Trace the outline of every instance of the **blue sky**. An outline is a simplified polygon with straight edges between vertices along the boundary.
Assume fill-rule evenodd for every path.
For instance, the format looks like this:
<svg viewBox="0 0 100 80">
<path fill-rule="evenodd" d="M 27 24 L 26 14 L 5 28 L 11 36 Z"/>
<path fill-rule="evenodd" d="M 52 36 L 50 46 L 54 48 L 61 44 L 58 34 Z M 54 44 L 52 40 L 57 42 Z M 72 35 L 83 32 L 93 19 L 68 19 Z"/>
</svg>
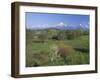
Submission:
<svg viewBox="0 0 100 80">
<path fill-rule="evenodd" d="M 69 14 L 57 14 L 51 13 L 53 14 L 49 13 L 38 13 L 30 12 L 26 12 L 25 14 L 25 18 L 26 28 L 33 28 L 40 27 L 44 27 L 60 24 L 71 25 L 75 25 L 76 26 L 81 24 L 82 25 L 88 26 L 89 28 L 89 15 L 83 15 Z"/>
</svg>

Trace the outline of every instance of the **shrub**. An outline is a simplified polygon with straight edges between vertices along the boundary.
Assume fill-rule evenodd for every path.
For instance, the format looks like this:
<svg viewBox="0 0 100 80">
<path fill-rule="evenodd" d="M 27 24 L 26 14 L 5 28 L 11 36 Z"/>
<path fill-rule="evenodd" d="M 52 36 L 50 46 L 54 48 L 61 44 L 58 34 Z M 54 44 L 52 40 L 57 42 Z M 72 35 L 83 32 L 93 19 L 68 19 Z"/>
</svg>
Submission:
<svg viewBox="0 0 100 80">
<path fill-rule="evenodd" d="M 57 56 L 58 50 L 58 46 L 54 44 L 55 45 L 51 45 L 50 48 L 49 55 L 51 63 L 52 62 L 56 59 L 57 59 L 58 55 Z"/>
<path fill-rule="evenodd" d="M 68 56 L 73 54 L 74 53 L 74 49 L 70 46 L 65 45 L 64 43 L 60 42 L 60 44 L 58 46 L 58 55 L 59 55 L 64 58 L 66 58 Z"/>
<path fill-rule="evenodd" d="M 66 60 L 68 65 L 75 65 L 78 64 L 76 65 L 81 64 L 89 64 L 89 55 L 86 53 L 76 52 L 76 53 L 67 57 Z"/>
<path fill-rule="evenodd" d="M 36 57 L 34 60 L 34 67 L 36 65 L 41 66 L 46 65 L 48 63 L 48 59 L 47 55 L 44 55 L 40 54 L 37 59 Z"/>
<path fill-rule="evenodd" d="M 44 51 L 39 51 L 41 52 L 31 54 L 27 59 L 27 65 L 25 65 L 29 67 L 36 66 L 34 67 L 38 66 L 42 66 L 47 65 L 50 59 L 49 58 L 48 53 Z"/>
</svg>

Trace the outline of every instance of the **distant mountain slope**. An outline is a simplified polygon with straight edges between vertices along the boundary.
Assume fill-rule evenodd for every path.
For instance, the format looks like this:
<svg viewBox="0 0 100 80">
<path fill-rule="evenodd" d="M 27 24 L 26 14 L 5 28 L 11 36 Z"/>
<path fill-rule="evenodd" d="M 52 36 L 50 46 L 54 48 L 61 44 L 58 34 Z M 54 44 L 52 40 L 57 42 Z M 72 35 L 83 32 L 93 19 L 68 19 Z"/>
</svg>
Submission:
<svg viewBox="0 0 100 80">
<path fill-rule="evenodd" d="M 79 29 L 84 30 L 89 30 L 89 26 L 80 24 L 78 25 L 67 25 L 61 22 L 62 23 L 60 23 L 56 25 L 51 25 L 53 26 L 49 25 L 51 26 L 47 25 L 43 25 L 35 27 L 32 27 L 29 29 L 34 30 L 38 30 L 51 29 L 64 30 L 75 30 Z"/>
</svg>

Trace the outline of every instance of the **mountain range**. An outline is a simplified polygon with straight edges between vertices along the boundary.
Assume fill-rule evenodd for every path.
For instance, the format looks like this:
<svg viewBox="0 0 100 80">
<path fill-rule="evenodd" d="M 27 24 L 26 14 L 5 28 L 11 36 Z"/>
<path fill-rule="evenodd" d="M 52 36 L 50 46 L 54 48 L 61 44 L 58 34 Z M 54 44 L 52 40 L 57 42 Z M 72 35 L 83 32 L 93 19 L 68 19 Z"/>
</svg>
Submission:
<svg viewBox="0 0 100 80">
<path fill-rule="evenodd" d="M 64 30 L 75 30 L 80 29 L 85 30 L 89 30 L 89 26 L 80 24 L 78 25 L 67 25 L 62 22 L 56 25 L 41 25 L 36 27 L 32 27 L 29 29 L 34 30 L 40 30 L 51 29 Z"/>
</svg>

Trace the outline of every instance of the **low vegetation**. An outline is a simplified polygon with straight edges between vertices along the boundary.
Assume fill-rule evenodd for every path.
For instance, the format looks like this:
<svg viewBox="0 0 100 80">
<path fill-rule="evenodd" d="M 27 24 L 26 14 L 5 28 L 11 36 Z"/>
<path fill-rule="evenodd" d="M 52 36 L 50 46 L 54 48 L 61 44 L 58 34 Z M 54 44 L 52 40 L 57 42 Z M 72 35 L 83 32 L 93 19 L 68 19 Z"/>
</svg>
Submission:
<svg viewBox="0 0 100 80">
<path fill-rule="evenodd" d="M 40 30 L 28 30 L 27 28 L 26 33 L 26 67 L 41 66 L 48 66 L 65 65 L 74 65 L 85 64 L 89 64 L 89 31 L 85 30 L 80 30 L 82 29 L 76 30 L 58 30 L 54 29 Z"/>
</svg>

